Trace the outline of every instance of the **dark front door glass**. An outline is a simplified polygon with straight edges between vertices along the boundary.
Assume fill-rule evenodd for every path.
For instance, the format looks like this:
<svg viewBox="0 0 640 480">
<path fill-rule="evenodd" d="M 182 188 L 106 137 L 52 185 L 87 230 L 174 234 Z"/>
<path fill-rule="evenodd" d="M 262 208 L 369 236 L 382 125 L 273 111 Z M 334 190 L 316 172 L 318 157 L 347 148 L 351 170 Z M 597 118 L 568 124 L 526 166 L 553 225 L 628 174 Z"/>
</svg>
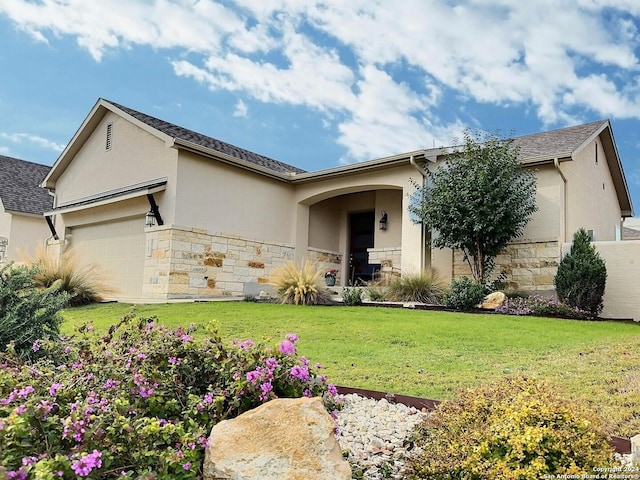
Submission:
<svg viewBox="0 0 640 480">
<path fill-rule="evenodd" d="M 368 254 L 367 249 L 374 247 L 374 237 L 375 215 L 374 210 L 369 212 L 353 213 L 349 215 L 350 235 L 350 262 L 349 279 L 352 285 L 372 280 L 373 270 L 373 266 L 368 264 Z"/>
</svg>

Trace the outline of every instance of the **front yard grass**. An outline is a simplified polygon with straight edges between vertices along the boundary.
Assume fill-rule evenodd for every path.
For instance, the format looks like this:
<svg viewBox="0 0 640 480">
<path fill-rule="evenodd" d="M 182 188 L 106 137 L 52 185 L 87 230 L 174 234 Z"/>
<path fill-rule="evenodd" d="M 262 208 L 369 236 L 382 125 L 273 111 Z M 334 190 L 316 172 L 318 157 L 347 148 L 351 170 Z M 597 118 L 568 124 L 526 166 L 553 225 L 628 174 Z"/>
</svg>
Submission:
<svg viewBox="0 0 640 480">
<path fill-rule="evenodd" d="M 548 379 L 562 386 L 568 398 L 587 400 L 605 419 L 610 434 L 628 437 L 640 433 L 640 324 L 617 322 L 595 322 L 546 318 L 366 307 L 319 307 L 239 302 L 210 302 L 135 306 L 139 316 L 157 316 L 159 322 L 173 328 L 191 323 L 205 324 L 213 319 L 219 322 L 221 335 L 230 340 L 235 338 L 276 343 L 287 333 L 295 332 L 300 337 L 299 352 L 314 362 L 321 363 L 330 382 L 341 385 L 443 400 L 451 398 L 457 389 L 477 386 L 507 375 L 520 374 Z M 102 304 L 64 310 L 63 332 L 70 335 L 75 327 L 90 319 L 97 331 L 105 330 L 134 307 L 124 304 Z"/>
</svg>

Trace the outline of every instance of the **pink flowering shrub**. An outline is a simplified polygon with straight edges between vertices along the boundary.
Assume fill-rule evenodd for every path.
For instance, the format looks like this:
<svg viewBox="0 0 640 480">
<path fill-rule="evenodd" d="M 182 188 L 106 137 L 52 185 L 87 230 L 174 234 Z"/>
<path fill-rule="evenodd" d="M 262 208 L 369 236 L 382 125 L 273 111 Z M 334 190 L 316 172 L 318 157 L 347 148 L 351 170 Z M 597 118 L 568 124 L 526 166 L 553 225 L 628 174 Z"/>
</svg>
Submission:
<svg viewBox="0 0 640 480">
<path fill-rule="evenodd" d="M 207 337 L 201 340 L 194 339 L 195 326 L 171 331 L 155 324 L 152 319 L 140 319 L 129 316 L 100 336 L 84 325 L 73 338 L 62 342 L 42 342 L 39 347 L 45 356 L 33 364 L 9 352 L 0 356 L 0 478 L 18 479 L 35 478 L 93 478 L 190 479 L 200 478 L 208 434 L 213 425 L 223 419 L 231 418 L 268 400 L 279 397 L 317 396 L 335 394 L 335 390 L 307 359 L 297 354 L 297 335 L 290 334 L 275 348 L 247 340 L 224 343 L 213 324 L 207 328 Z"/>
<path fill-rule="evenodd" d="M 540 295 L 532 295 L 525 297 L 508 298 L 503 304 L 496 308 L 496 313 L 515 315 L 547 316 L 568 318 L 575 319 L 594 319 L 593 315 L 589 312 L 576 307 L 572 307 L 552 298 L 547 298 Z"/>
</svg>

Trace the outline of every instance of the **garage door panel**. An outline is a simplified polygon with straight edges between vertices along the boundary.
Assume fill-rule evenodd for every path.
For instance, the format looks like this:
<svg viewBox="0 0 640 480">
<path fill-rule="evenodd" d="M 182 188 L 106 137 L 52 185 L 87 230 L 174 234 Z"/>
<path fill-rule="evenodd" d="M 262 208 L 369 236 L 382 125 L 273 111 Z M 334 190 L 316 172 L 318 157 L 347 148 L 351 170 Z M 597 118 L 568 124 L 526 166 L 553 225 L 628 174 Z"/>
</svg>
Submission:
<svg viewBox="0 0 640 480">
<path fill-rule="evenodd" d="M 118 292 L 113 297 L 120 298 L 142 298 L 142 283 L 144 267 L 145 250 L 144 217 L 140 217 L 113 222 L 75 227 L 71 229 L 72 239 L 72 245 L 76 248 L 90 261 L 99 265 L 108 276 L 108 284 Z"/>
</svg>

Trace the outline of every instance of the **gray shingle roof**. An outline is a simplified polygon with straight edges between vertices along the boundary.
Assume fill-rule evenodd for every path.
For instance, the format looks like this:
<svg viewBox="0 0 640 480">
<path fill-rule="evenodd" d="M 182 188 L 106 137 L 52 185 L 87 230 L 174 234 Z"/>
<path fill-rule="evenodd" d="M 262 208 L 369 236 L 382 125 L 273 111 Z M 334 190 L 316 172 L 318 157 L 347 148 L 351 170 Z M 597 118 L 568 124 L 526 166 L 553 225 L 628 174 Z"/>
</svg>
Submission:
<svg viewBox="0 0 640 480">
<path fill-rule="evenodd" d="M 595 132 L 608 122 L 601 120 L 595 122 L 544 132 L 522 136 L 514 139 L 514 144 L 520 147 L 520 157 L 524 159 L 538 157 L 544 157 L 573 152 L 581 145 Z"/>
<path fill-rule="evenodd" d="M 51 167 L 14 158 L 0 155 L 0 196 L 5 210 L 31 214 L 41 215 L 46 211 L 51 209 L 53 204 L 53 197 L 43 188 L 39 186 Z"/>
<path fill-rule="evenodd" d="M 281 173 L 304 173 L 304 170 L 270 158 L 235 146 L 165 121 L 137 111 L 108 100 L 104 100 L 142 122 L 173 138 L 178 138 L 252 163 L 272 170 Z"/>
</svg>

